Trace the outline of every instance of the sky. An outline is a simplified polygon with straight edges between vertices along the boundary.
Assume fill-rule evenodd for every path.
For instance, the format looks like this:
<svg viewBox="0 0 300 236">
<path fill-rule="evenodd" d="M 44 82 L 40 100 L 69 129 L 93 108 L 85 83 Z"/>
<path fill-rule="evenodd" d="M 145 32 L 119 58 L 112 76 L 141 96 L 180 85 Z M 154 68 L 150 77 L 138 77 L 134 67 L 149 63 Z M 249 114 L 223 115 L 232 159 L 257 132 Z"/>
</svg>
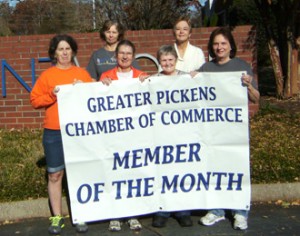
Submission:
<svg viewBox="0 0 300 236">
<path fill-rule="evenodd" d="M 9 6 L 15 7 L 14 6 L 16 5 L 17 1 L 18 0 L 0 0 L 0 2 L 9 2 Z"/>
</svg>

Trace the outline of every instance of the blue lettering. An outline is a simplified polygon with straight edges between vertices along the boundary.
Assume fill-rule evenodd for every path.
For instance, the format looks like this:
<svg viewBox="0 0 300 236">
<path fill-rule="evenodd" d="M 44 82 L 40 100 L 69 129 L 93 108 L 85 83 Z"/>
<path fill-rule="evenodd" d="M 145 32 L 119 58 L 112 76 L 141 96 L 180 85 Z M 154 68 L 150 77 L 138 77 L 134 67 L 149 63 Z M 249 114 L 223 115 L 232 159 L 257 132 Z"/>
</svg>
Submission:
<svg viewBox="0 0 300 236">
<path fill-rule="evenodd" d="M 235 115 L 236 113 L 235 121 L 238 122 L 244 122 L 242 121 L 244 120 L 240 119 L 242 110 L 241 108 L 236 108 L 235 111 L 236 111 Z"/>
<path fill-rule="evenodd" d="M 136 190 L 136 194 L 135 197 L 141 197 L 141 183 L 142 179 L 138 179 L 134 180 L 128 180 L 128 191 L 127 198 L 132 198 L 133 196 L 132 191 L 135 190 Z M 134 181 L 136 181 L 136 185 L 134 185 Z"/>
<path fill-rule="evenodd" d="M 116 170 L 118 164 L 118 167 L 122 167 L 123 163 L 124 165 L 124 169 L 128 169 L 129 167 L 129 157 L 130 151 L 126 151 L 124 156 L 122 159 L 117 152 L 113 154 L 114 156 L 114 161 L 113 170 Z"/>
<path fill-rule="evenodd" d="M 233 173 L 229 173 L 228 176 L 229 177 L 227 190 L 233 190 L 233 186 L 232 188 L 233 183 L 236 183 L 237 185 L 236 190 L 241 190 L 243 189 L 241 187 L 242 183 L 243 174 L 239 173 L 240 174 L 236 174 L 238 175 L 238 179 L 237 180 L 233 180 L 233 178 L 235 174 Z"/>
<path fill-rule="evenodd" d="M 207 172 L 206 175 L 207 173 L 206 180 L 204 177 L 202 173 L 198 173 L 198 181 L 196 190 L 198 191 L 201 190 L 201 181 L 207 191 L 209 188 L 209 184 L 210 180 L 211 172 Z"/>
<path fill-rule="evenodd" d="M 173 188 L 172 192 L 175 193 L 179 192 L 178 191 L 177 189 L 178 183 L 178 179 L 179 175 L 175 175 L 172 180 L 170 184 L 168 177 L 169 176 L 162 176 L 162 188 L 161 193 L 165 193 L 167 191 L 164 189 L 171 190 L 169 189 Z"/>
<path fill-rule="evenodd" d="M 116 183 L 117 187 L 116 195 L 115 199 L 122 199 L 121 192 L 121 186 L 122 184 L 126 184 L 126 181 L 125 180 L 121 181 L 116 181 L 112 182 L 113 187 Z"/>
<path fill-rule="evenodd" d="M 71 134 L 69 129 L 74 126 L 72 123 L 68 123 L 66 126 L 66 131 L 67 135 L 71 136 L 75 136 L 74 133 Z M 70 126 L 71 126 L 71 127 L 70 128 Z"/>
<path fill-rule="evenodd" d="M 188 162 L 193 162 L 193 157 L 195 157 L 195 160 L 199 162 L 201 161 L 201 159 L 199 155 L 199 154 L 201 147 L 200 143 L 191 143 L 193 144 L 189 144 L 190 149 L 189 150 L 189 157 Z"/>
<path fill-rule="evenodd" d="M 229 118 L 229 114 L 228 114 L 230 110 L 232 113 L 233 109 L 231 108 L 229 108 L 225 110 L 225 114 L 226 120 L 230 122 L 234 122 L 234 120 Z"/>
<path fill-rule="evenodd" d="M 145 181 L 144 195 L 142 196 L 150 196 L 154 194 L 153 190 L 151 191 L 149 191 L 153 188 L 153 184 L 150 184 L 150 182 L 154 182 L 154 177 L 150 177 L 152 178 L 146 178 L 144 179 Z"/>
<path fill-rule="evenodd" d="M 96 105 L 91 105 L 91 102 L 95 102 L 95 99 L 93 98 L 89 98 L 87 102 L 88 103 L 87 106 L 88 106 L 88 110 L 91 112 L 96 112 Z"/>
<path fill-rule="evenodd" d="M 132 158 L 133 156 L 132 164 L 131 168 L 135 168 L 142 167 L 142 163 L 139 163 L 138 165 L 137 161 L 140 161 L 142 157 L 142 155 L 141 155 L 143 151 L 142 149 L 137 149 L 139 150 L 135 150 L 131 151 L 133 152 Z"/>
<path fill-rule="evenodd" d="M 98 202 L 99 200 L 99 194 L 104 192 L 102 191 L 104 190 L 100 190 L 100 186 L 104 187 L 104 183 L 96 183 L 95 185 L 94 183 L 95 193 L 94 202 Z"/>
<path fill-rule="evenodd" d="M 195 184 L 195 179 L 194 175 L 190 174 L 187 174 L 183 176 L 180 182 L 180 187 L 183 192 L 190 192 L 194 186 Z M 186 181 L 187 178 L 191 179 L 189 180 L 191 181 Z"/>
<path fill-rule="evenodd" d="M 92 188 L 91 186 L 87 184 L 84 184 L 80 186 L 77 192 L 77 196 L 78 202 L 82 204 L 86 203 L 91 199 L 92 193 Z M 86 198 L 84 201 L 82 198 L 82 191 L 85 190 L 86 190 Z"/>
<path fill-rule="evenodd" d="M 174 149 L 174 147 L 172 146 L 163 146 L 163 159 L 162 164 L 172 163 L 174 159 L 174 157 L 172 153 Z"/>
<path fill-rule="evenodd" d="M 215 190 L 221 190 L 221 184 L 222 176 L 225 176 L 226 178 L 227 174 L 227 173 L 218 172 L 214 172 L 213 175 L 213 176 L 217 176 L 217 178 Z"/>
</svg>

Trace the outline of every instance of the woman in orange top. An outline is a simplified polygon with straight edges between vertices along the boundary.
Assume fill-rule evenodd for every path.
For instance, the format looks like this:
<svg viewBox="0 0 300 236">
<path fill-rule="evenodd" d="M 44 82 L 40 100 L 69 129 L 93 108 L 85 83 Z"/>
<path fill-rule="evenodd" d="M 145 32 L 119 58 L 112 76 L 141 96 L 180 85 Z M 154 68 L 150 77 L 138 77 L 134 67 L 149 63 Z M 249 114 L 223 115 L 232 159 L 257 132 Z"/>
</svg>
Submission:
<svg viewBox="0 0 300 236">
<path fill-rule="evenodd" d="M 50 234 L 59 234 L 64 226 L 64 220 L 62 216 L 62 181 L 65 167 L 61 133 L 60 130 L 57 99 L 56 95 L 59 91 L 58 85 L 71 84 L 82 82 L 93 82 L 87 71 L 81 68 L 74 66 L 74 58 L 76 55 L 78 46 L 75 40 L 70 35 L 57 35 L 51 39 L 48 52 L 50 58 L 54 65 L 42 73 L 35 84 L 30 95 L 30 101 L 34 109 L 45 108 L 44 128 L 43 137 L 43 145 L 46 159 L 48 176 L 48 192 L 51 208 L 53 215 L 50 219 L 51 224 L 48 230 Z M 77 231 L 83 232 L 87 230 L 87 226 L 83 223 L 76 226 Z"/>
<path fill-rule="evenodd" d="M 146 76 L 148 75 L 144 72 L 133 67 L 132 64 L 134 60 L 135 56 L 135 47 L 133 43 L 131 41 L 127 40 L 123 40 L 118 43 L 118 44 L 115 51 L 117 62 L 117 66 L 112 69 L 107 71 L 103 73 L 102 74 L 100 78 L 101 82 L 107 85 L 111 83 L 112 80 L 119 80 L 135 78 L 140 78 L 140 80 L 144 80 L 141 78 Z"/>
<path fill-rule="evenodd" d="M 142 81 L 149 75 L 137 69 L 132 66 L 135 54 L 135 46 L 131 41 L 127 40 L 123 40 L 118 43 L 116 49 L 116 53 L 115 51 L 117 62 L 117 66 L 114 68 L 105 72 L 101 74 L 100 80 L 103 84 L 108 85 L 114 80 L 125 80 L 134 78 L 138 78 Z M 127 222 L 131 230 L 141 230 L 142 226 L 137 218 L 130 218 Z M 121 220 L 115 219 L 110 221 L 109 226 L 109 231 L 121 231 Z"/>
</svg>

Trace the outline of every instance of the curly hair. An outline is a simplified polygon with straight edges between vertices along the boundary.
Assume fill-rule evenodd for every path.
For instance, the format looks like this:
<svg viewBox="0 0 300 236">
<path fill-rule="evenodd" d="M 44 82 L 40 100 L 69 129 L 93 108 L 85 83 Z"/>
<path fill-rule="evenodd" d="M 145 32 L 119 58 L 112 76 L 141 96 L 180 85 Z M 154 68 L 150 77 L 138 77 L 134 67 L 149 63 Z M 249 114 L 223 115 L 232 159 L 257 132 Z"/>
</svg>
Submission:
<svg viewBox="0 0 300 236">
<path fill-rule="evenodd" d="M 50 42 L 48 52 L 49 57 L 54 65 L 55 64 L 57 63 L 57 60 L 55 56 L 55 53 L 57 49 L 58 45 L 61 41 L 66 41 L 70 46 L 72 50 L 72 58 L 71 60 L 74 64 L 74 57 L 75 57 L 77 53 L 78 47 L 76 40 L 72 37 L 68 35 L 64 34 L 59 34 L 55 36 L 50 40 Z"/>
</svg>

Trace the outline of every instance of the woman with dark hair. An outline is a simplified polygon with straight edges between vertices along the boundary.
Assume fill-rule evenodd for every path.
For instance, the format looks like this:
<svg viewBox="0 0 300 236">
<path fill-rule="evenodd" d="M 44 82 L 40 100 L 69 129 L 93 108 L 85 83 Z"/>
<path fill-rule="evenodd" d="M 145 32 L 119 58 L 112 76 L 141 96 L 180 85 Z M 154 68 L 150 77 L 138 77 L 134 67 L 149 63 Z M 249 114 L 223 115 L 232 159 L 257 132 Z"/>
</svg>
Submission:
<svg viewBox="0 0 300 236">
<path fill-rule="evenodd" d="M 250 65 L 242 59 L 235 57 L 237 50 L 236 44 L 232 34 L 229 28 L 225 27 L 221 27 L 216 29 L 211 33 L 208 45 L 208 50 L 209 54 L 212 58 L 212 60 L 204 64 L 198 71 L 203 72 L 221 72 L 244 71 L 248 72 L 241 77 L 244 86 L 247 86 L 248 90 L 248 96 L 250 101 L 254 103 L 258 103 L 260 95 L 257 89 L 257 84 L 253 77 L 253 72 Z"/>
<path fill-rule="evenodd" d="M 48 177 L 48 192 L 50 203 L 51 211 L 53 215 L 50 219 L 51 224 L 48 230 L 50 234 L 59 234 L 64 226 L 64 220 L 62 216 L 62 181 L 64 174 L 65 163 L 64 162 L 64 155 L 59 120 L 57 98 L 56 96 L 59 91 L 59 85 L 70 84 L 75 84 L 79 82 L 92 82 L 92 79 L 87 71 L 74 65 L 74 57 L 76 56 L 78 47 L 76 42 L 70 35 L 56 35 L 51 39 L 48 52 L 50 58 L 54 65 L 42 73 L 36 82 L 30 94 L 30 102 L 35 109 L 45 108 L 45 111 L 43 139 L 43 144 L 47 167 Z M 76 225 L 77 231 L 82 232 L 88 231 L 85 223 Z"/>
<path fill-rule="evenodd" d="M 253 73 L 250 65 L 246 62 L 240 59 L 235 57 L 237 49 L 233 36 L 229 28 L 225 27 L 221 27 L 216 29 L 211 33 L 208 45 L 209 54 L 213 59 L 202 66 L 200 68 L 198 71 L 203 72 L 221 72 L 246 71 L 246 74 L 241 75 L 241 79 L 242 85 L 247 87 L 248 95 L 249 100 L 254 103 L 258 103 L 260 95 L 257 89 L 257 85 L 253 77 Z M 222 209 L 214 209 L 209 211 L 206 215 L 200 218 L 200 223 L 204 225 L 209 226 L 214 224 L 220 221 L 225 219 L 225 211 Z M 234 220 L 233 227 L 235 229 L 243 230 L 247 229 L 248 225 L 247 226 L 248 211 L 244 210 L 232 210 Z"/>
<path fill-rule="evenodd" d="M 101 77 L 102 73 L 115 67 L 117 62 L 115 55 L 115 50 L 117 45 L 120 41 L 124 39 L 125 31 L 124 27 L 120 23 L 116 21 L 107 20 L 104 24 L 100 31 L 100 38 L 105 42 L 104 46 L 93 53 L 88 64 L 87 69 L 93 79 L 97 80 Z M 135 61 L 134 67 L 139 67 Z"/>
</svg>

